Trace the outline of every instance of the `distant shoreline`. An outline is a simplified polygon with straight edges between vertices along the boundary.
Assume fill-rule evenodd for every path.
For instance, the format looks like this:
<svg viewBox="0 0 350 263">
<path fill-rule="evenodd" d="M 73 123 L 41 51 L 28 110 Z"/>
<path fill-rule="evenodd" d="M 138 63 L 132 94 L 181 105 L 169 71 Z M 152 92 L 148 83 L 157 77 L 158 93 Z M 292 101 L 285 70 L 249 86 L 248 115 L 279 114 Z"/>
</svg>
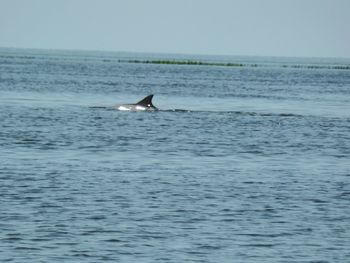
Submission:
<svg viewBox="0 0 350 263">
<path fill-rule="evenodd" d="M 322 58 L 301 58 L 295 61 L 292 60 L 288 61 L 289 57 L 266 57 L 266 61 L 261 60 L 262 57 L 257 56 L 254 61 L 254 57 L 244 56 L 226 56 L 203 55 L 202 57 L 195 55 L 185 55 L 178 57 L 173 57 L 177 54 L 136 53 L 109 51 L 96 51 L 74 50 L 61 50 L 17 48 L 12 48 L 0 47 L 0 59 L 10 59 L 14 58 L 27 59 L 37 59 L 38 56 L 45 55 L 62 56 L 67 57 L 72 56 L 93 58 L 93 59 L 108 63 L 110 62 L 125 63 L 151 64 L 197 66 L 229 67 L 234 68 L 261 68 L 270 67 L 291 69 L 330 70 L 350 70 L 350 66 L 349 59 L 345 58 L 329 58 L 329 61 Z"/>
<path fill-rule="evenodd" d="M 118 62 L 123 63 L 127 63 L 150 64 L 155 64 L 178 65 L 189 65 L 210 66 L 233 67 L 262 67 L 264 66 L 254 63 L 236 63 L 228 62 L 230 63 L 222 62 L 209 62 L 197 60 L 137 60 L 131 59 L 133 60 L 118 60 Z M 350 70 L 350 65 L 304 65 L 296 64 L 294 65 L 282 64 L 278 66 L 285 68 L 306 69 L 324 69 L 345 70 Z M 107 62 L 109 61 L 104 61 Z"/>
<path fill-rule="evenodd" d="M 208 62 L 196 60 L 119 60 L 119 62 L 130 63 L 154 64 L 160 64 L 181 65 L 191 65 L 212 66 L 217 66 L 236 67 L 256 67 L 259 65 L 257 64 L 252 64 L 234 63 L 214 62 Z"/>
</svg>

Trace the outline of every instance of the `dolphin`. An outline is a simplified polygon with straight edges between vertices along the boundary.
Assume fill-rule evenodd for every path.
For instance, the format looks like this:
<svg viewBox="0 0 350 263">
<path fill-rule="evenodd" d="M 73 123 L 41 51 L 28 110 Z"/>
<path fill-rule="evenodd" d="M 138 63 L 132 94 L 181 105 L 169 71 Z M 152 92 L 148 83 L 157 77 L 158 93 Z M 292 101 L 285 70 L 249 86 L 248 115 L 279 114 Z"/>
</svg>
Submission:
<svg viewBox="0 0 350 263">
<path fill-rule="evenodd" d="M 151 94 L 141 100 L 135 104 L 126 104 L 116 105 L 116 108 L 121 111 L 158 111 L 158 108 L 153 105 L 152 102 L 153 94 Z"/>
</svg>

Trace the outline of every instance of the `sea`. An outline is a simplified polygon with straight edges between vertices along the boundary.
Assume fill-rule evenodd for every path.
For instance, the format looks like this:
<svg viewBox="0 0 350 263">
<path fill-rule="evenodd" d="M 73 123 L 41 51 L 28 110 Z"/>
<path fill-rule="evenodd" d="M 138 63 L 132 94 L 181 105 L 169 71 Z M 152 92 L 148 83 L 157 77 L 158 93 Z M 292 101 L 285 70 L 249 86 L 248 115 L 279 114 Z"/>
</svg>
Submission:
<svg viewBox="0 0 350 263">
<path fill-rule="evenodd" d="M 151 263 L 155 262 L 266 263 L 350 263 L 350 59 L 330 58 L 296 58 L 193 55 L 0 48 L 0 262 L 106 262 Z M 153 112 L 128 112 L 115 110 L 116 104 L 137 102 L 149 94 L 154 94 L 153 104 L 161 110 Z M 142 63 L 151 60 L 188 61 L 203 61 L 211 63 L 200 65 Z M 219 63 L 240 63 L 234 67 Z"/>
</svg>

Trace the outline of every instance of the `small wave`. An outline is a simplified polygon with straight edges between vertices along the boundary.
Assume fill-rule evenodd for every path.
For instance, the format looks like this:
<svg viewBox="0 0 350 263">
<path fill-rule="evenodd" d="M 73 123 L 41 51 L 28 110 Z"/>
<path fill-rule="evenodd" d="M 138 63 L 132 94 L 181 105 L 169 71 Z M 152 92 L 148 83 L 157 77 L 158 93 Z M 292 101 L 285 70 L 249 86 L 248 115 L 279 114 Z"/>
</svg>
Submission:
<svg viewBox="0 0 350 263">
<path fill-rule="evenodd" d="M 40 248 L 32 247 L 23 246 L 19 246 L 14 248 L 17 250 L 42 250 Z"/>
<path fill-rule="evenodd" d="M 278 244 L 261 243 L 260 243 L 255 243 L 251 244 L 245 244 L 240 246 L 247 247 L 262 247 L 271 248 L 277 246 Z"/>
<path fill-rule="evenodd" d="M 265 113 L 257 112 L 233 111 L 229 111 L 201 110 L 194 110 L 176 109 L 170 109 L 166 110 L 161 110 L 159 111 L 166 112 L 171 112 L 190 113 L 204 113 L 227 114 L 237 115 L 248 116 L 252 116 L 271 117 L 275 116 L 284 117 L 303 117 L 303 115 L 291 113 Z"/>
<path fill-rule="evenodd" d="M 271 117 L 275 116 L 284 117 L 303 117 L 304 115 L 297 114 L 291 113 L 264 113 L 260 112 L 238 111 L 226 111 L 204 110 L 200 110 L 180 109 L 161 109 L 157 111 L 141 111 L 143 112 L 152 113 L 165 112 L 186 113 L 206 113 L 211 114 L 209 113 L 220 114 L 230 114 L 234 115 L 251 116 Z M 101 109 L 114 111 L 118 111 L 117 109 L 113 107 L 101 106 L 91 106 L 88 108 L 93 109 Z M 138 112 L 140 111 L 126 111 L 130 113 Z"/>
</svg>

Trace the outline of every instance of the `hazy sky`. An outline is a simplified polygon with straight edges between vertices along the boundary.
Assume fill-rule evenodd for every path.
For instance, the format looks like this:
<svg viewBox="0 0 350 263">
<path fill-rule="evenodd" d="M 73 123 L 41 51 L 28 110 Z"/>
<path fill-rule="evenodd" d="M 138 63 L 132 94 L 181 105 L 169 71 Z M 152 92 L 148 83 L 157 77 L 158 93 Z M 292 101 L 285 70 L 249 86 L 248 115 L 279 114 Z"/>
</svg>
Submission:
<svg viewBox="0 0 350 263">
<path fill-rule="evenodd" d="M 323 57 L 350 57 L 350 0 L 0 0 L 0 47 L 16 47 L 39 48 L 153 52 L 207 54 L 292 56 Z"/>
</svg>

